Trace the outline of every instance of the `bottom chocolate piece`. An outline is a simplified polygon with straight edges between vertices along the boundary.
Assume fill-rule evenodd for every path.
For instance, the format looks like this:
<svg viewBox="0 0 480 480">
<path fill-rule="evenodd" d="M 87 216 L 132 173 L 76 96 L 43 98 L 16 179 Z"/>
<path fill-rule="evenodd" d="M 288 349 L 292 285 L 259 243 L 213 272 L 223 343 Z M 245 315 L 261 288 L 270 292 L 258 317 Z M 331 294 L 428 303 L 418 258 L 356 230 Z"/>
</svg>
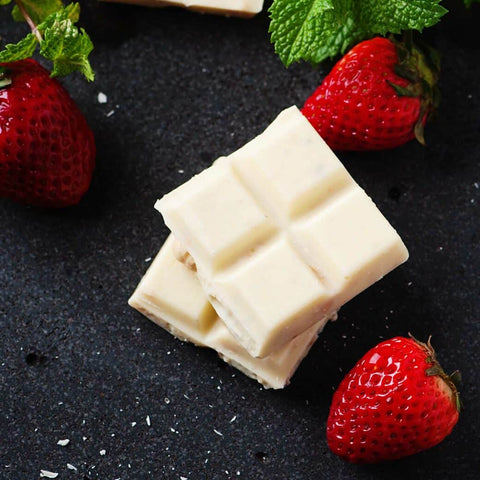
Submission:
<svg viewBox="0 0 480 480">
<path fill-rule="evenodd" d="M 101 0 L 108 2 L 133 4 L 154 7 L 181 7 L 202 13 L 208 13 L 220 15 L 244 17 L 247 18 L 252 17 L 261 11 L 263 7 L 263 0 Z"/>
<path fill-rule="evenodd" d="M 306 355 L 329 318 L 323 319 L 295 338 L 279 350 L 262 359 L 252 357 L 235 339 L 215 312 L 201 286 L 195 272 L 177 260 L 174 254 L 174 237 L 170 236 L 154 260 L 132 296 L 129 300 L 129 304 L 150 319 L 183 341 L 190 341 L 197 345 L 212 348 L 217 351 L 221 358 L 250 377 L 255 379 L 268 388 L 282 389 L 288 383 L 301 361 Z"/>
</svg>

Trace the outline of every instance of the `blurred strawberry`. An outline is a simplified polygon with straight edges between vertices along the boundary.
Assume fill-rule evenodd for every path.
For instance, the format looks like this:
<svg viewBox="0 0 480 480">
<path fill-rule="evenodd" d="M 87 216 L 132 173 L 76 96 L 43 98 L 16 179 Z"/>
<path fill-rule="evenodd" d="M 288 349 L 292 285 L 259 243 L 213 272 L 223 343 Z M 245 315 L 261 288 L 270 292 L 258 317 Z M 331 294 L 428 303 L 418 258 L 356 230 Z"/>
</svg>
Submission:
<svg viewBox="0 0 480 480">
<path fill-rule="evenodd" d="M 0 90 L 0 196 L 7 197 L 21 202 L 44 207 L 64 207 L 78 203 L 89 187 L 95 163 L 95 144 L 93 134 L 80 110 L 58 81 L 50 77 L 49 72 L 31 58 L 17 62 L 1 65 L 3 71 Z"/>
</svg>

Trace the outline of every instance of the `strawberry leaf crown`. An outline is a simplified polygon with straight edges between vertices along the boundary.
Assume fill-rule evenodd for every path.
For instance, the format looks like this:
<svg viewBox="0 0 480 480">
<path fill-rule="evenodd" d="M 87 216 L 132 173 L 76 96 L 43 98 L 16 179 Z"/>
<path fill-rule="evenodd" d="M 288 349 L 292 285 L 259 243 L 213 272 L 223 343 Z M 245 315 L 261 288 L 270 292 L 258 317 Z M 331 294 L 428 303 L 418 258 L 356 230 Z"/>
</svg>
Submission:
<svg viewBox="0 0 480 480">
<path fill-rule="evenodd" d="M 53 77 L 66 75 L 75 71 L 82 73 L 88 81 L 93 81 L 95 76 L 88 57 L 93 48 L 93 44 L 86 31 L 74 25 L 79 21 L 80 9 L 79 3 L 74 3 L 64 6 L 62 0 L 14 0 L 15 5 L 12 11 L 13 20 L 27 22 L 32 32 L 15 44 L 7 44 L 0 53 L 0 63 L 6 63 L 31 58 L 38 46 L 40 55 L 53 63 L 51 75 Z M 13 0 L 0 0 L 0 5 L 9 5 Z"/>
<path fill-rule="evenodd" d="M 424 124 L 427 119 L 438 107 L 440 99 L 440 92 L 437 84 L 440 71 L 440 56 L 438 52 L 424 43 L 418 40 L 413 43 L 413 31 L 406 31 L 402 42 L 398 41 L 391 35 L 390 39 L 396 48 L 398 57 L 398 63 L 395 67 L 395 73 L 399 76 L 406 79 L 410 82 L 408 86 L 401 86 L 389 81 L 388 82 L 399 96 L 416 97 L 420 99 L 420 112 L 414 130 L 416 139 L 423 145 L 425 145 L 424 131 Z"/>
</svg>

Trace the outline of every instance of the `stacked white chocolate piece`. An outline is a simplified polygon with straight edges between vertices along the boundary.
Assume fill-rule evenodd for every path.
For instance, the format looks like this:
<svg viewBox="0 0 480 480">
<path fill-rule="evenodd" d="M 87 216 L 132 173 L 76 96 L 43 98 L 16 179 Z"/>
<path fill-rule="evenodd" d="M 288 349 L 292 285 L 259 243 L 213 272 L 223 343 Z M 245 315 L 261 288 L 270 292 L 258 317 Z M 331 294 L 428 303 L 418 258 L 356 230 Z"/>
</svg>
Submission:
<svg viewBox="0 0 480 480">
<path fill-rule="evenodd" d="M 175 237 L 170 236 L 130 300 L 132 306 L 180 338 L 215 349 L 223 359 L 269 387 L 280 388 L 285 385 L 325 324 L 342 305 L 407 259 L 408 253 L 399 236 L 296 107 L 291 107 L 281 113 L 265 132 L 231 155 L 217 160 L 212 166 L 162 198 L 156 205 Z"/>
<path fill-rule="evenodd" d="M 203 13 L 209 13 L 229 16 L 252 17 L 261 11 L 263 7 L 263 0 L 102 0 L 111 2 L 135 4 L 156 7 L 167 7 L 172 6 L 185 8 Z"/>
</svg>

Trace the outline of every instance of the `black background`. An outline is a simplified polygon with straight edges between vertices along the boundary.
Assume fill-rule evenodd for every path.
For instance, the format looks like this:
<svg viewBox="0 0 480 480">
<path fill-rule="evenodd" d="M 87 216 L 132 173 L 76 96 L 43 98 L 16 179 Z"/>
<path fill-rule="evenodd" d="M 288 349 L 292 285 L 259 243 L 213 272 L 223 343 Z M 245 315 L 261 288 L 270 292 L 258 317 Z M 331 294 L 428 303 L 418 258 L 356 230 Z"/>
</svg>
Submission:
<svg viewBox="0 0 480 480">
<path fill-rule="evenodd" d="M 442 102 L 437 120 L 428 127 L 426 149 L 413 142 L 396 150 L 370 154 L 339 154 L 342 161 L 400 233 L 410 251 L 411 260 L 342 308 L 338 321 L 328 325 L 286 390 L 268 391 L 219 360 L 214 353 L 180 342 L 128 307 L 126 301 L 168 233 L 159 214 L 153 208 L 154 200 L 208 166 L 217 156 L 231 152 L 261 132 L 283 108 L 295 104 L 301 106 L 329 69 L 328 64 L 316 70 L 302 63 L 285 70 L 269 44 L 267 13 L 250 20 L 203 16 L 176 9 L 160 10 L 83 1 L 83 23 L 97 46 L 91 58 L 98 77 L 93 85 L 74 75 L 63 81 L 95 130 L 98 150 L 97 167 L 91 188 L 78 207 L 53 212 L 0 201 L 0 429 L 0 479 L 36 479 L 41 469 L 59 472 L 59 479 L 229 479 L 375 479 L 379 478 L 478 479 L 479 331 L 480 77 L 478 27 L 480 23 L 480 4 L 468 11 L 457 1 L 445 2 L 452 12 L 424 36 L 443 53 Z M 325 424 L 333 390 L 356 361 L 379 340 L 410 332 L 423 339 L 430 335 L 446 370 L 462 369 L 464 377 L 462 394 L 465 410 L 451 436 L 431 450 L 391 464 L 363 466 L 349 465 L 330 453 L 325 441 Z M 26 26 L 11 22 L 7 8 L 1 9 L 0 32 L 7 41 L 19 39 Z M 108 104 L 98 104 L 98 92 L 107 94 Z M 67 447 L 55 445 L 62 437 L 71 439 Z M 66 463 L 76 465 L 78 472 L 67 470 Z"/>
</svg>

